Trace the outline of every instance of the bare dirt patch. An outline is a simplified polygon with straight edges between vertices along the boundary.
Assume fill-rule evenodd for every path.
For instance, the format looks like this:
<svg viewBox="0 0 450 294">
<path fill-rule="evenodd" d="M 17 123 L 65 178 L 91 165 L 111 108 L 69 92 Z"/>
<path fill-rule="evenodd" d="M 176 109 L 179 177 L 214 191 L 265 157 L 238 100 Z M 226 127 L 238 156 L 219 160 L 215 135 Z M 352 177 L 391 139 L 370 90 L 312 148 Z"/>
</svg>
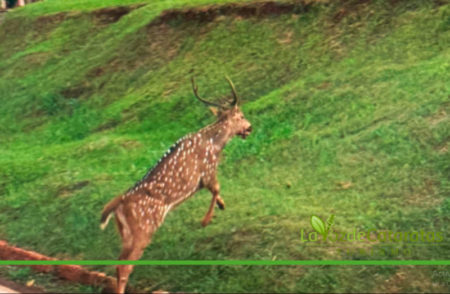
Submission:
<svg viewBox="0 0 450 294">
<path fill-rule="evenodd" d="M 430 208 L 438 206 L 442 203 L 443 199 L 436 191 L 438 190 L 438 183 L 429 179 L 424 181 L 424 183 L 422 187 L 411 193 L 404 198 L 405 204 L 410 206 L 423 207 Z"/>
<path fill-rule="evenodd" d="M 45 26 L 53 25 L 57 25 L 62 22 L 64 21 L 68 14 L 63 12 L 61 13 L 59 13 L 50 15 L 46 15 L 38 17 L 35 22 L 36 28 L 47 27 Z"/>
<path fill-rule="evenodd" d="M 94 91 L 93 87 L 91 86 L 90 86 L 89 82 L 86 82 L 64 89 L 61 91 L 61 95 L 68 99 L 71 98 L 77 99 L 82 96 L 84 95 L 86 96 L 90 96 Z"/>
<path fill-rule="evenodd" d="M 109 130 L 115 128 L 120 122 L 121 121 L 114 120 L 110 120 L 100 125 L 93 130 L 93 132 L 100 132 Z"/>
<path fill-rule="evenodd" d="M 139 8 L 143 6 L 143 4 L 138 5 L 109 7 L 91 11 L 86 13 L 91 15 L 94 23 L 101 25 L 110 24 L 118 21 L 125 15 L 129 13 L 135 9 Z M 38 27 L 51 25 L 58 24 L 64 21 L 69 18 L 75 18 L 85 13 L 74 11 L 72 12 L 64 12 L 53 14 L 41 16 L 37 18 L 35 23 Z"/>
<path fill-rule="evenodd" d="M 313 1 L 295 1 L 282 3 L 273 1 L 268 1 L 264 2 L 234 3 L 219 5 L 213 5 L 193 8 L 181 10 L 177 9 L 168 10 L 164 11 L 161 15 L 152 22 L 152 24 L 157 24 L 166 23 L 174 20 L 183 21 L 210 22 L 214 21 L 217 17 L 226 16 L 235 16 L 243 18 L 254 17 L 260 17 L 275 16 L 283 14 L 306 12 L 311 5 Z"/>
<path fill-rule="evenodd" d="M 46 63 L 50 56 L 48 53 L 49 52 L 34 52 L 36 53 L 32 53 L 25 56 L 26 63 L 27 63 L 29 67 L 34 67 L 34 66 L 38 67 L 43 65 Z"/>
<path fill-rule="evenodd" d="M 93 18 L 96 24 L 98 24 L 102 25 L 114 23 L 120 20 L 121 18 L 135 9 L 142 7 L 145 4 L 140 4 L 142 5 L 123 6 L 109 7 L 97 10 L 94 10 L 92 13 Z"/>
<path fill-rule="evenodd" d="M 62 197 L 66 197 L 73 193 L 73 192 L 81 189 L 88 185 L 89 185 L 90 182 L 88 181 L 80 181 L 80 182 L 67 186 L 62 187 L 57 191 L 58 196 Z"/>
<path fill-rule="evenodd" d="M 450 103 L 448 103 L 445 105 L 435 113 L 429 117 L 428 116 L 428 121 L 430 125 L 430 126 L 434 127 L 440 124 L 441 123 L 447 123 L 450 119 L 450 117 L 448 113 L 447 112 L 450 108 Z"/>
<path fill-rule="evenodd" d="M 399 268 L 395 273 L 388 278 L 383 280 L 376 283 L 378 285 L 374 292 L 377 293 L 411 293 L 413 289 L 415 293 L 448 293 L 448 290 L 446 286 L 442 284 L 433 281 L 429 278 L 430 276 L 427 269 L 423 268 L 408 266 L 404 266 Z"/>
</svg>

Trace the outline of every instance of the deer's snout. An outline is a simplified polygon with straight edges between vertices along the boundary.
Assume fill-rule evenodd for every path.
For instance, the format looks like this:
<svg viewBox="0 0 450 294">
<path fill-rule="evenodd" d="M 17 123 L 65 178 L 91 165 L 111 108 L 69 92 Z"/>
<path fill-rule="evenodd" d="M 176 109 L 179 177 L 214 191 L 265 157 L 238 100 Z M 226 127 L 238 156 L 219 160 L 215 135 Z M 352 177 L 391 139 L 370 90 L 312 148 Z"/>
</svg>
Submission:
<svg viewBox="0 0 450 294">
<path fill-rule="evenodd" d="M 244 139 L 246 139 L 247 136 L 250 135 L 250 134 L 252 130 L 252 127 L 249 123 L 248 127 L 245 128 L 239 135 Z"/>
</svg>

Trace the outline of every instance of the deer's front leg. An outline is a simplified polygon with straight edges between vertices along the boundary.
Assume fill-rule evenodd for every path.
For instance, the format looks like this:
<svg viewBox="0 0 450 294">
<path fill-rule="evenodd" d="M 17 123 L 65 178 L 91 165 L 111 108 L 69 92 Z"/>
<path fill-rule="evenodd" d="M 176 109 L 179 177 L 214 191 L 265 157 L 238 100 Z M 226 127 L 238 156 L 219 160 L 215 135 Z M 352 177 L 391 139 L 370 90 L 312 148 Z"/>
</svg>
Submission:
<svg viewBox="0 0 450 294">
<path fill-rule="evenodd" d="M 220 198 L 219 194 L 220 188 L 219 184 L 216 179 L 212 184 L 208 185 L 207 188 L 212 194 L 212 198 L 208 211 L 202 221 L 202 226 L 207 226 L 211 220 L 213 215 L 214 209 L 214 208 L 217 202 L 220 208 L 219 200 L 224 206 L 223 200 Z"/>
</svg>

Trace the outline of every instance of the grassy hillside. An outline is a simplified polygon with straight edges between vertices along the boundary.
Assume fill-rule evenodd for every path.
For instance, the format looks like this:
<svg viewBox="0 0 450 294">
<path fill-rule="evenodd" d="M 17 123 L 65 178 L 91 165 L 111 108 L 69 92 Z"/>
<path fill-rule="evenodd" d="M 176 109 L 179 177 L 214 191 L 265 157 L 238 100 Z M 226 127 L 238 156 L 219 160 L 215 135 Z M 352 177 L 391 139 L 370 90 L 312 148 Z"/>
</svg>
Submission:
<svg viewBox="0 0 450 294">
<path fill-rule="evenodd" d="M 219 174 L 226 211 L 217 211 L 211 224 L 204 229 L 199 225 L 211 198 L 204 190 L 171 213 L 144 254 L 144 259 L 449 259 L 448 227 L 450 208 L 448 175 L 450 162 L 448 154 L 450 97 L 450 5 L 442 1 L 327 1 L 305 4 L 296 3 L 289 13 L 266 14 L 258 10 L 251 13 L 234 12 L 211 19 L 204 15 L 220 6 L 200 6 L 224 1 L 183 0 L 165 1 L 120 1 L 131 6 L 112 8 L 118 1 L 49 1 L 8 12 L 0 27 L 0 237 L 14 244 L 60 258 L 83 259 L 116 259 L 120 250 L 118 235 L 111 224 L 104 233 L 99 230 L 99 214 L 104 204 L 139 180 L 173 142 L 188 132 L 195 131 L 214 120 L 206 108 L 192 98 L 189 77 L 195 73 L 202 96 L 216 100 L 229 92 L 224 75 L 231 76 L 244 102 L 242 108 L 255 130 L 246 141 L 236 138 L 226 147 Z M 145 290 L 160 288 L 175 291 L 230 292 L 424 292 L 449 292 L 448 280 L 436 275 L 436 271 L 448 271 L 448 267 L 329 266 L 313 267 L 137 267 L 130 280 L 134 287 Z M 345 232 L 356 230 L 426 231 L 445 232 L 444 242 L 435 245 L 360 243 L 344 247 L 328 243 L 317 246 L 300 240 L 300 229 L 311 230 L 310 217 L 316 214 L 324 219 L 335 214 L 335 230 Z M 164 9 L 199 6 L 191 15 L 162 19 L 158 17 Z M 371 256 L 354 250 L 343 255 L 341 248 L 363 250 L 401 248 L 399 255 L 388 250 Z M 113 275 L 114 267 L 96 267 Z"/>
</svg>

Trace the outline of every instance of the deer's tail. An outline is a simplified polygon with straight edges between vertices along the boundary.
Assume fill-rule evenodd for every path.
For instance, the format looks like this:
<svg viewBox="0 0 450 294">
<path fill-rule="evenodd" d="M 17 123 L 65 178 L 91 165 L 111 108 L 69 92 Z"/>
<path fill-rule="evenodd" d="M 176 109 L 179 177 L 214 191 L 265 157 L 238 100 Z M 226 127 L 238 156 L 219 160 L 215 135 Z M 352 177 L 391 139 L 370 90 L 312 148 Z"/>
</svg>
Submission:
<svg viewBox="0 0 450 294">
<path fill-rule="evenodd" d="M 104 208 L 103 209 L 101 216 L 101 223 L 100 227 L 103 231 L 105 229 L 108 224 L 110 219 L 112 216 L 112 214 L 117 207 L 121 202 L 122 198 L 119 196 L 120 197 L 116 197 L 106 204 Z"/>
</svg>

